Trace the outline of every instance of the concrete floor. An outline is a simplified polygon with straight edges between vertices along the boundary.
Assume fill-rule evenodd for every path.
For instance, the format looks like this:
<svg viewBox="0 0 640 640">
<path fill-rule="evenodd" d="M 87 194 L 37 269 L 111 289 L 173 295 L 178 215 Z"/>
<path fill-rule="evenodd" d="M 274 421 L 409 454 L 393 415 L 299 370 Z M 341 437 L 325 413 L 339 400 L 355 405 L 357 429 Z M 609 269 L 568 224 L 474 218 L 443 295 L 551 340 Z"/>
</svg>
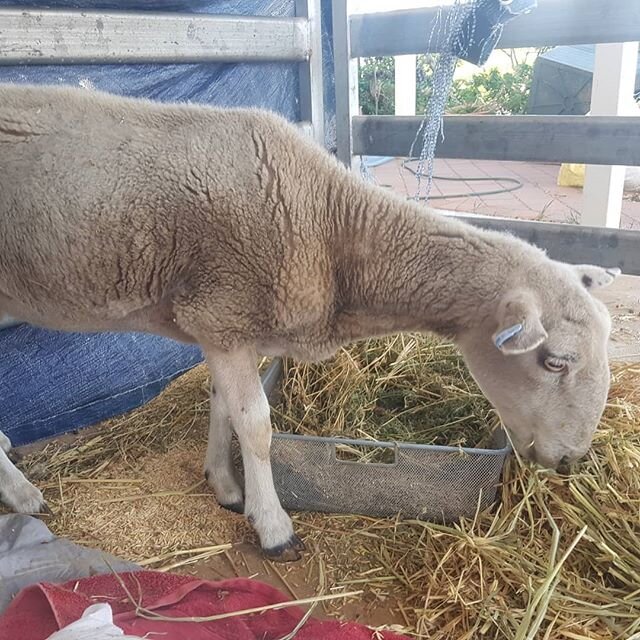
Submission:
<svg viewBox="0 0 640 640">
<path fill-rule="evenodd" d="M 611 358 L 617 360 L 640 361 L 640 277 L 621 276 L 609 287 L 601 291 L 598 296 L 607 306 L 612 316 L 612 331 L 609 350 Z"/>
</svg>

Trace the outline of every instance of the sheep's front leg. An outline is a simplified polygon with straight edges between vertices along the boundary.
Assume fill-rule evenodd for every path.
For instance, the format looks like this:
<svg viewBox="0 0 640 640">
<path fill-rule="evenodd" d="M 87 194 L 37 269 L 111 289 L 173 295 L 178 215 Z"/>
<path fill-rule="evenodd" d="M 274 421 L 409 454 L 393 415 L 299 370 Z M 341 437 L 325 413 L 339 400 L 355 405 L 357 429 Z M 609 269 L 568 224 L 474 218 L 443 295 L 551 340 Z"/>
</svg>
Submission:
<svg viewBox="0 0 640 640">
<path fill-rule="evenodd" d="M 11 447 L 10 440 L 0 431 L 0 501 L 19 513 L 38 513 L 45 508 L 44 500 L 41 492 L 28 481 L 20 470 L 16 468 L 7 455 Z"/>
<path fill-rule="evenodd" d="M 273 560 L 290 561 L 299 559 L 304 546 L 293 530 L 292 522 L 281 505 L 274 486 L 270 460 L 271 428 L 269 404 L 261 384 L 256 365 L 257 359 L 255 351 L 250 348 L 228 353 L 210 352 L 208 358 L 217 390 L 225 403 L 240 444 L 245 475 L 245 514 L 257 532 L 264 554 Z"/>
<path fill-rule="evenodd" d="M 220 506 L 238 513 L 244 512 L 243 492 L 237 480 L 232 457 L 232 427 L 228 408 L 221 394 L 217 392 L 212 383 L 210 394 L 210 422 L 208 442 L 205 463 L 205 476 L 209 484 L 213 488 Z"/>
</svg>

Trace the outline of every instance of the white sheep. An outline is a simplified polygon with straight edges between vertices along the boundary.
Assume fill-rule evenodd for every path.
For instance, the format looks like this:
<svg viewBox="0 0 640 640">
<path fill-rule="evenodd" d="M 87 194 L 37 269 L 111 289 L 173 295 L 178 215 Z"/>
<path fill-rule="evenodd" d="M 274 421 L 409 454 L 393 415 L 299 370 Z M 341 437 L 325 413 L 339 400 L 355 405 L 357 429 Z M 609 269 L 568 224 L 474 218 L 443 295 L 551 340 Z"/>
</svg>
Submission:
<svg viewBox="0 0 640 640">
<path fill-rule="evenodd" d="M 363 182 L 280 117 L 260 111 L 160 104 L 79 89 L 0 85 L 0 312 L 36 325 L 71 331 L 146 331 L 202 345 L 212 372 L 211 423 L 204 470 L 220 504 L 248 515 L 269 558 L 297 559 L 302 546 L 275 492 L 270 464 L 271 414 L 256 368 L 258 354 L 316 360 L 355 340 L 403 331 L 435 332 L 455 339 L 474 376 L 503 419 L 516 449 L 524 456 L 552 468 L 586 453 L 603 410 L 609 384 L 607 349 L 610 321 L 606 308 L 589 292 L 612 281 L 619 271 L 590 266 L 571 266 L 548 259 L 542 251 L 510 236 L 475 229 Z M 42 506 L 42 495 L 0 453 L 0 489 L 4 501 L 19 511 L 35 512 Z M 239 436 L 245 472 L 244 490 L 235 477 L 231 454 L 232 428 Z"/>
</svg>

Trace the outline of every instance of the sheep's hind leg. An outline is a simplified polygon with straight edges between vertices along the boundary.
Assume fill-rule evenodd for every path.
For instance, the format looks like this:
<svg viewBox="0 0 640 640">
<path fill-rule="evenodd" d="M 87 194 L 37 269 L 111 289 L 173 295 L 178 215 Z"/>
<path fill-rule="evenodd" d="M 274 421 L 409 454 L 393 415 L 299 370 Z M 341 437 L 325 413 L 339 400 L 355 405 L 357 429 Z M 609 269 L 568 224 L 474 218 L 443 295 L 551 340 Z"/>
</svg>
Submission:
<svg viewBox="0 0 640 640">
<path fill-rule="evenodd" d="M 46 509 L 42 493 L 27 480 L 20 470 L 16 468 L 7 455 L 11 447 L 10 440 L 0 432 L 0 501 L 19 513 L 34 514 Z"/>
<path fill-rule="evenodd" d="M 233 462 L 231 446 L 232 442 L 232 428 L 228 409 L 222 395 L 217 393 L 212 383 L 210 394 L 210 425 L 204 471 L 207 481 L 214 490 L 220 506 L 238 513 L 243 513 L 244 509 L 243 492 L 237 479 Z"/>
<path fill-rule="evenodd" d="M 263 551 L 268 558 L 280 561 L 291 561 L 299 559 L 305 546 L 294 533 L 291 520 L 282 507 L 274 487 L 270 458 L 271 430 L 269 405 L 258 374 L 256 363 L 257 359 L 255 351 L 251 349 L 242 349 L 232 353 L 208 352 L 208 358 L 215 382 L 217 392 L 225 402 L 234 429 L 239 439 L 243 461 L 245 480 L 245 514 L 257 532 Z"/>
</svg>

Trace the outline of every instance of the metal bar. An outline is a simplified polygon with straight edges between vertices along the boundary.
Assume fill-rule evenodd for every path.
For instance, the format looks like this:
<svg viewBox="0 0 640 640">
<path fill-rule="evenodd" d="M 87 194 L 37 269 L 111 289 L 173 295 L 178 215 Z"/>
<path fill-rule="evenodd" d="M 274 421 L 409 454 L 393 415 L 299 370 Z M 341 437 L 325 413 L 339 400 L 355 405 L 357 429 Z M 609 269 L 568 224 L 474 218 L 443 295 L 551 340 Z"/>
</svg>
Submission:
<svg viewBox="0 0 640 640">
<path fill-rule="evenodd" d="M 286 442 L 317 443 L 329 445 L 343 445 L 367 448 L 386 448 L 401 451 L 419 451 L 439 453 L 445 453 L 489 456 L 504 455 L 512 450 L 510 444 L 505 444 L 495 449 L 460 447 L 445 445 L 438 445 L 398 442 L 376 441 L 335 437 L 312 436 L 284 433 L 274 433 L 272 438 Z M 367 463 L 368 467 L 377 463 Z M 390 464 L 384 463 L 385 468 Z"/>
<path fill-rule="evenodd" d="M 301 63 L 299 67 L 300 95 L 300 105 L 301 119 L 312 123 L 313 131 L 313 138 L 320 144 L 324 146 L 324 100 L 322 40 L 321 8 L 319 0 L 296 0 L 296 16 L 306 18 L 309 36 L 310 50 L 309 60 Z"/>
<path fill-rule="evenodd" d="M 506 24 L 498 44 L 498 48 L 508 48 L 568 45 L 634 41 L 640 40 L 640 3 L 636 0 L 538 0 L 538 7 L 528 14 L 519 16 Z M 351 57 L 391 56 L 439 51 L 443 44 L 443 35 L 438 28 L 438 8 L 421 8 L 401 11 L 355 15 L 351 19 Z M 451 11 L 450 7 L 442 7 L 443 12 Z M 428 49 L 430 37 L 431 45 Z"/>
<path fill-rule="evenodd" d="M 594 115 L 632 115 L 638 111 L 634 96 L 634 90 L 638 59 L 638 42 L 601 44 L 596 46 L 592 85 L 590 113 Z M 588 165 L 585 169 L 581 223 L 596 226 L 619 227 L 621 219 L 626 166 L 616 166 Z"/>
<path fill-rule="evenodd" d="M 117 11 L 113 12 L 2 8 L 0 12 L 0 64 L 52 64 L 159 63 L 276 61 L 304 61 L 308 59 L 310 48 L 307 21 L 302 18 L 247 17 L 241 16 Z"/>
<path fill-rule="evenodd" d="M 350 46 L 349 37 L 347 0 L 333 0 L 332 7 L 334 55 L 334 74 L 336 105 L 336 130 L 337 156 L 339 160 L 348 166 L 352 166 L 352 116 L 359 114 L 358 77 L 358 61 L 349 57 Z"/>
<path fill-rule="evenodd" d="M 450 116 L 444 118 L 444 139 L 440 139 L 436 151 L 436 157 L 522 161 L 571 162 L 594 164 L 623 164 L 629 166 L 640 166 L 640 118 L 612 116 Z M 353 118 L 353 155 L 404 156 L 408 154 L 421 122 L 420 117 L 374 116 L 358 116 Z"/>
<path fill-rule="evenodd" d="M 640 231 L 635 231 L 577 225 L 527 221 L 439 211 L 446 215 L 479 227 L 496 231 L 508 232 L 545 250 L 552 259 L 572 264 L 595 264 L 606 268 L 618 267 L 627 275 L 640 275 Z"/>
<path fill-rule="evenodd" d="M 417 55 L 407 55 L 394 57 L 394 93 L 395 115 L 404 116 L 416 116 L 416 77 Z"/>
</svg>

